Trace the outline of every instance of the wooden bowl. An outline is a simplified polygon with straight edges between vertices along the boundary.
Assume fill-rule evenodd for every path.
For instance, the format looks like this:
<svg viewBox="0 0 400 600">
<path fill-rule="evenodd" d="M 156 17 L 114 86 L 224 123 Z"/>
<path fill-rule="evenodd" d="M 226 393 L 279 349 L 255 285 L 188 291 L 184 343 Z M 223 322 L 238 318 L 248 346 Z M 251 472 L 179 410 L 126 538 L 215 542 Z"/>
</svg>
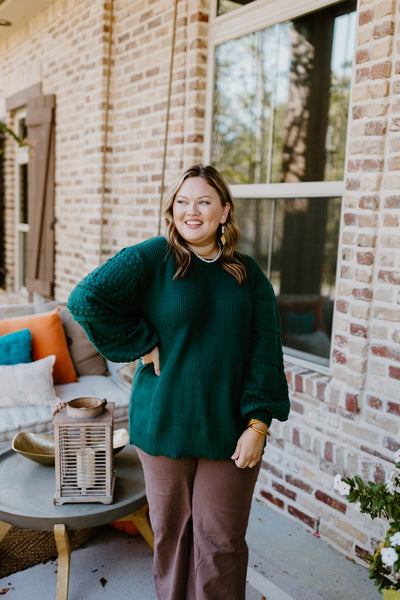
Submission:
<svg viewBox="0 0 400 600">
<path fill-rule="evenodd" d="M 96 417 L 103 413 L 105 407 L 107 403 L 107 399 L 102 399 L 91 397 L 80 397 L 67 402 L 66 407 L 67 416 L 74 418 L 84 418 L 82 419 L 92 418 Z"/>
</svg>

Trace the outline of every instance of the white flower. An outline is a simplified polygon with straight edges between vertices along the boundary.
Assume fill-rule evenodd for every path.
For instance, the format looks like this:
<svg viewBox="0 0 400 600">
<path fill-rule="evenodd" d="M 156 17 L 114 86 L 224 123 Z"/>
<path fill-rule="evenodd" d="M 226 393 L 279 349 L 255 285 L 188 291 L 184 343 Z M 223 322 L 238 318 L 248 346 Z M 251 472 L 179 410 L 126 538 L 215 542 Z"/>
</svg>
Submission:
<svg viewBox="0 0 400 600">
<path fill-rule="evenodd" d="M 337 474 L 334 479 L 334 488 L 339 494 L 343 496 L 349 494 L 350 490 L 350 485 L 346 483 L 342 480 L 342 476 L 339 474 Z"/>
<path fill-rule="evenodd" d="M 395 457 L 396 462 L 400 462 L 400 447 L 394 454 L 394 459 Z"/>
<path fill-rule="evenodd" d="M 383 564 L 387 567 L 392 567 L 394 564 L 398 559 L 398 555 L 394 548 L 390 547 L 388 548 L 382 548 L 381 552 L 381 556 Z"/>
<path fill-rule="evenodd" d="M 391 543 L 391 546 L 396 547 L 396 546 L 400 546 L 400 532 L 397 532 L 394 534 L 389 538 Z"/>
<path fill-rule="evenodd" d="M 386 482 L 385 486 L 388 492 L 392 494 L 396 493 L 400 493 L 400 487 L 399 485 L 400 481 L 398 476 L 396 472 L 392 471 L 389 476 Z"/>
<path fill-rule="evenodd" d="M 342 482 L 342 476 L 340 474 L 336 474 L 334 478 L 334 488 L 337 492 L 340 486 Z"/>
<path fill-rule="evenodd" d="M 339 485 L 338 491 L 340 495 L 344 496 L 350 493 L 350 485 L 342 481 L 340 487 Z"/>
<path fill-rule="evenodd" d="M 354 504 L 354 510 L 357 512 L 361 512 L 361 503 L 362 502 L 358 501 Z"/>
<path fill-rule="evenodd" d="M 385 486 L 388 492 L 393 494 L 395 490 L 395 484 L 396 472 L 394 471 L 392 471 L 389 476 L 385 484 Z"/>
</svg>

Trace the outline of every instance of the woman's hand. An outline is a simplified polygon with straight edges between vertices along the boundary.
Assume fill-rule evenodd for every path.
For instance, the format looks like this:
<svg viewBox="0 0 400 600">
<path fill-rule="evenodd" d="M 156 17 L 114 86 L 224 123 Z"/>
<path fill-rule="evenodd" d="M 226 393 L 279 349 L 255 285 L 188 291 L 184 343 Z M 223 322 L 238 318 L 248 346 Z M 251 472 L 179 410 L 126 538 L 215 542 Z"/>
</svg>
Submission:
<svg viewBox="0 0 400 600">
<path fill-rule="evenodd" d="M 154 372 L 158 377 L 161 373 L 160 368 L 160 359 L 159 350 L 158 346 L 155 346 L 151 352 L 147 354 L 142 357 L 142 363 L 145 364 L 149 364 L 153 363 L 154 368 Z"/>
<path fill-rule="evenodd" d="M 254 467 L 258 463 L 262 456 L 264 447 L 264 436 L 250 428 L 247 428 L 242 434 L 239 439 L 234 453 L 230 458 L 235 461 L 235 463 L 238 468 Z"/>
</svg>

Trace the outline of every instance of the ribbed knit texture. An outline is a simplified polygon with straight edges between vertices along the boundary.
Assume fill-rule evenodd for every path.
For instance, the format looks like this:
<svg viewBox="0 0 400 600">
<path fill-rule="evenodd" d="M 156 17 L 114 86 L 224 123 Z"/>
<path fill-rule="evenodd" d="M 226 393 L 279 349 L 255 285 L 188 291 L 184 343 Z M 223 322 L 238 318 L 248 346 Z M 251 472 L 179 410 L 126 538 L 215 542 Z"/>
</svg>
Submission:
<svg viewBox="0 0 400 600">
<path fill-rule="evenodd" d="M 68 306 L 75 318 L 84 328 L 97 349 L 107 358 L 116 362 L 132 361 L 149 352 L 155 345 L 159 344 L 161 375 L 156 376 L 152 365 L 138 364 L 132 387 L 130 407 L 130 441 L 151 455 L 206 457 L 212 459 L 228 459 L 233 454 L 237 441 L 249 418 L 258 418 L 270 424 L 272 419 L 286 420 L 289 412 L 288 388 L 284 372 L 277 306 L 272 286 L 254 259 L 246 256 L 247 280 L 241 288 L 234 277 L 223 270 L 219 262 L 207 264 L 194 257 L 192 270 L 184 279 L 173 281 L 176 266 L 164 237 L 157 237 L 123 250 L 87 276 L 71 293 Z"/>
</svg>

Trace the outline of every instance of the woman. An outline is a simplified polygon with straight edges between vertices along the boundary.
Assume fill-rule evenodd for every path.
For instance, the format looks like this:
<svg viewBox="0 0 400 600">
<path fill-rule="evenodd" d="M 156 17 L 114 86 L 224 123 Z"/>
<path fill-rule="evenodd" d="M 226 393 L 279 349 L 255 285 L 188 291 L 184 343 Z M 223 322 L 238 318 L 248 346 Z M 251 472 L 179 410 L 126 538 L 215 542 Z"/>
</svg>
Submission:
<svg viewBox="0 0 400 600">
<path fill-rule="evenodd" d="M 252 498 L 268 430 L 272 419 L 286 420 L 289 412 L 288 390 L 284 371 L 276 300 L 271 285 L 254 259 L 236 252 L 239 235 L 235 221 L 233 199 L 221 175 L 211 166 L 193 165 L 172 185 L 164 204 L 166 237 L 157 237 L 123 250 L 85 278 L 71 294 L 68 306 L 101 353 L 112 361 L 132 361 L 141 356 L 133 381 L 129 414 L 131 443 L 136 445 L 143 466 L 151 521 L 155 536 L 154 576 L 158 600 L 244 600 L 248 553 L 245 538 Z"/>
</svg>

